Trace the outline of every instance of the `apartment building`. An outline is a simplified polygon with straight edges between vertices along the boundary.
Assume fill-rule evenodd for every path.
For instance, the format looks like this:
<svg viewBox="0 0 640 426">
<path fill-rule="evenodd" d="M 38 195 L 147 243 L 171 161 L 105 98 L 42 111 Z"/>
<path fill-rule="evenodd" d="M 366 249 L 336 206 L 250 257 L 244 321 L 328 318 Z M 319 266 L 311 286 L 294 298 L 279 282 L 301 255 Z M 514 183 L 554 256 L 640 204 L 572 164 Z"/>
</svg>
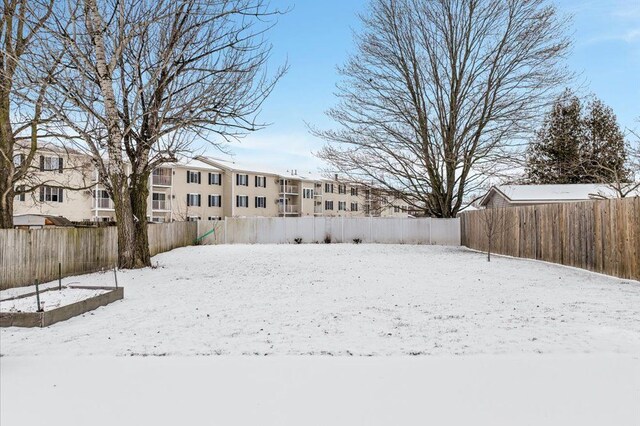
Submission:
<svg viewBox="0 0 640 426">
<path fill-rule="evenodd" d="M 201 156 L 164 165 L 154 170 L 149 179 L 148 213 L 146 220 L 156 222 L 165 222 L 179 220 L 215 220 L 227 217 L 238 217 L 365 216 L 389 216 L 406 217 L 408 209 L 383 196 L 380 190 L 349 182 L 336 176 L 332 179 L 295 170 L 277 171 L 210 157 Z M 47 185 L 33 196 L 16 197 L 14 208 L 16 215 L 29 213 L 59 215 L 76 222 L 114 221 L 115 217 L 113 203 L 88 158 L 80 153 L 44 148 L 38 151 L 41 169 L 38 173 Z"/>
<path fill-rule="evenodd" d="M 63 216 L 71 220 L 81 220 L 92 217 L 92 210 L 93 166 L 86 154 L 70 149 L 63 149 L 51 144 L 46 144 L 39 148 L 32 161 L 31 170 L 27 179 L 16 188 L 23 189 L 35 188 L 35 190 L 25 194 L 16 195 L 14 202 L 14 215 L 24 215 L 29 214 Z M 20 150 L 14 157 L 14 163 L 17 167 L 27 160 L 27 148 Z"/>
</svg>

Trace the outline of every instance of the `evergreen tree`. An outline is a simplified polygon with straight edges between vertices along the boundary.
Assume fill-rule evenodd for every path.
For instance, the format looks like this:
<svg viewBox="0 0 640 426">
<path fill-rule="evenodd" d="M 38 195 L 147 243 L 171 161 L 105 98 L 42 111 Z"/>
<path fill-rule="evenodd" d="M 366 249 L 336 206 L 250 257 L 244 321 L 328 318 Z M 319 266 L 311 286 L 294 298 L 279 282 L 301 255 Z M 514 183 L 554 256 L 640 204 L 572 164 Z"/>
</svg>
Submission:
<svg viewBox="0 0 640 426">
<path fill-rule="evenodd" d="M 555 102 L 542 127 L 536 134 L 528 149 L 526 175 L 527 181 L 531 183 L 544 184 L 609 183 L 626 181 L 629 177 L 629 173 L 625 166 L 627 158 L 624 136 L 620 129 L 612 109 L 595 97 L 588 103 L 585 114 L 582 110 L 582 105 L 577 96 L 567 89 Z"/>
<path fill-rule="evenodd" d="M 585 129 L 585 137 L 581 148 L 583 176 L 581 180 L 585 183 L 610 183 L 620 181 L 627 181 L 629 177 L 629 172 L 625 167 L 627 156 L 624 136 L 619 126 L 615 115 L 612 109 L 604 104 L 601 100 L 595 98 L 588 104 L 586 116 L 583 121 Z"/>
<path fill-rule="evenodd" d="M 581 170 L 580 152 L 581 142 L 584 138 L 584 128 L 581 117 L 581 102 L 570 90 L 566 91 L 556 100 L 542 127 L 537 133 L 529 147 L 527 159 L 527 179 L 530 183 L 545 184 L 554 184 L 579 183 L 581 178 Z"/>
</svg>

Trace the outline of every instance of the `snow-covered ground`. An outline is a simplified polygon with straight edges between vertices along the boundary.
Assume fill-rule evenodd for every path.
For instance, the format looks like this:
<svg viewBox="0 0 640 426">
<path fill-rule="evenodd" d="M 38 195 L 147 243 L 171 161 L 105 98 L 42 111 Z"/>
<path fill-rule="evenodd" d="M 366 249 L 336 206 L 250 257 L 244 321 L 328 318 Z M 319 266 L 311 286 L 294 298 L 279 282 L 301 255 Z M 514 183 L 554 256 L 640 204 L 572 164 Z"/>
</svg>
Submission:
<svg viewBox="0 0 640 426">
<path fill-rule="evenodd" d="M 232 245 L 188 247 L 154 257 L 158 268 L 119 272 L 119 282 L 125 289 L 125 299 L 45 329 L 1 329 L 3 355 L 245 355 L 287 355 L 310 354 L 347 355 L 412 355 L 564 353 L 615 353 L 640 354 L 640 283 L 541 262 L 498 257 L 488 264 L 482 254 L 454 247 L 395 245 Z M 85 285 L 113 285 L 112 273 L 99 273 L 68 279 Z"/>
<path fill-rule="evenodd" d="M 119 272 L 118 279 L 126 298 L 76 318 L 41 329 L 0 328 L 0 422 L 3 426 L 49 424 L 138 425 L 142 424 L 309 425 L 467 424 L 482 425 L 640 425 L 640 283 L 546 263 L 495 256 L 488 264 L 483 254 L 456 247 L 389 245 L 240 245 L 188 247 L 156 256 L 157 268 Z M 71 278 L 64 280 L 85 285 L 114 285 L 112 272 Z M 1 299 L 32 289 L 2 291 Z"/>
<path fill-rule="evenodd" d="M 542 356 L 372 357 L 132 357 L 2 357 L 2 383 L 0 421 L 1 426 L 84 426 L 144 426 L 236 425 L 257 426 L 382 426 L 409 425 L 512 426 L 637 426 L 640 422 L 640 363 L 626 355 L 587 355 L 571 356 L 546 355 Z"/>
<path fill-rule="evenodd" d="M 47 311 L 63 306 L 71 304 L 103 294 L 108 290 L 94 289 L 63 288 L 60 290 L 55 289 L 40 293 L 40 307 Z M 0 312 L 36 312 L 38 308 L 37 296 L 32 296 L 9 300 L 0 301 Z"/>
</svg>

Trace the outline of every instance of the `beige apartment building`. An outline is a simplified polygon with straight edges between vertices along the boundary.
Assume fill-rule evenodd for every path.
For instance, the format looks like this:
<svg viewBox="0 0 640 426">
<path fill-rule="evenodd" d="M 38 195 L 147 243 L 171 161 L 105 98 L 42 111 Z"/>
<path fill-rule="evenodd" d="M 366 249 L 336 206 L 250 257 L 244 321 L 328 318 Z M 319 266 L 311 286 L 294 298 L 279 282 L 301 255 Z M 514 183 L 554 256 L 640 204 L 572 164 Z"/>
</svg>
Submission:
<svg viewBox="0 0 640 426">
<path fill-rule="evenodd" d="M 79 220 L 92 217 L 92 206 L 93 188 L 95 184 L 93 166 L 85 154 L 75 151 L 48 144 L 38 149 L 32 163 L 32 171 L 26 181 L 16 189 L 23 189 L 36 188 L 32 192 L 15 196 L 14 204 L 14 215 L 28 214 L 61 216 Z M 14 155 L 14 163 L 17 167 L 25 161 L 26 151 Z"/>
<path fill-rule="evenodd" d="M 154 170 L 149 180 L 148 221 L 161 222 L 192 220 L 217 220 L 226 217 L 243 217 L 363 216 L 407 217 L 408 207 L 383 195 L 379 190 L 339 179 L 337 175 L 333 179 L 294 170 L 281 172 L 209 157 L 199 157 L 165 165 Z M 13 214 L 43 214 L 61 216 L 75 222 L 114 221 L 115 217 L 113 204 L 86 155 L 50 147 L 40 149 L 38 153 L 40 168 L 35 174 L 40 182 L 46 182 L 45 186 L 31 195 L 16 197 Z"/>
</svg>

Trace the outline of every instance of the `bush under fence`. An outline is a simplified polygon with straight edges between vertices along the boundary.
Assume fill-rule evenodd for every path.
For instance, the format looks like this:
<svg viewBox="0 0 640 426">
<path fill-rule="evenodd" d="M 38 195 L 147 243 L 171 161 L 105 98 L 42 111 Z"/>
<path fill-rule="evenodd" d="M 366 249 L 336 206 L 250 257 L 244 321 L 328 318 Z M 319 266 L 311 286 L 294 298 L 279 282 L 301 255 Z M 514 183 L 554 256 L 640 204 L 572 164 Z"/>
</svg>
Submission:
<svg viewBox="0 0 640 426">
<path fill-rule="evenodd" d="M 201 244 L 268 244 L 301 243 L 351 243 L 356 241 L 363 243 L 460 245 L 460 228 L 459 219 L 411 218 L 383 218 L 371 217 L 359 218 L 337 217 L 296 217 L 294 218 L 228 218 L 217 221 L 198 221 L 198 236 Z"/>
</svg>

